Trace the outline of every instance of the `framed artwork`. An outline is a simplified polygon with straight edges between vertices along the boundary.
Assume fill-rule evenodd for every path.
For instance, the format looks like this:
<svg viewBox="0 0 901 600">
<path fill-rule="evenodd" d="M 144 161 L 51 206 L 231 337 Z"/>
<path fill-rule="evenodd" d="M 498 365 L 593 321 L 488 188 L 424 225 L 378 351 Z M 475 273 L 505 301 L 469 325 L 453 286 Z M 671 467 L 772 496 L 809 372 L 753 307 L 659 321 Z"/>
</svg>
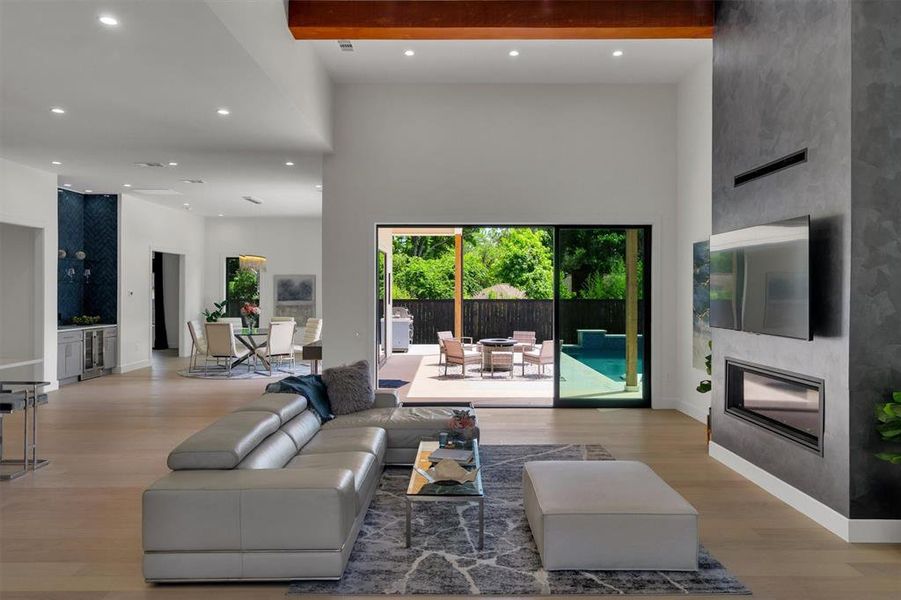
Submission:
<svg viewBox="0 0 901 600">
<path fill-rule="evenodd" d="M 316 275 L 274 275 L 274 316 L 292 316 L 301 326 L 309 318 L 316 316 Z"/>
<path fill-rule="evenodd" d="M 693 309 L 692 364 L 694 368 L 702 370 L 706 369 L 705 360 L 710 351 L 708 345 L 711 338 L 710 329 L 710 261 L 709 240 L 693 243 Z"/>
</svg>

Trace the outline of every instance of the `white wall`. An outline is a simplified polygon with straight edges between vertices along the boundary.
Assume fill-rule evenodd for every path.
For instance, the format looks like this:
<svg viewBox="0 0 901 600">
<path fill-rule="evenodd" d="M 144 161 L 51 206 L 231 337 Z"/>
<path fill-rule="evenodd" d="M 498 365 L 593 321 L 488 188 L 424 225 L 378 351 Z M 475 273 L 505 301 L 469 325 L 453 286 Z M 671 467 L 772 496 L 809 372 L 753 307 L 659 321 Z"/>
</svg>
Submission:
<svg viewBox="0 0 901 600">
<path fill-rule="evenodd" d="M 257 254 L 267 257 L 267 264 L 260 277 L 261 309 L 261 323 L 267 323 L 271 317 L 274 302 L 273 283 L 275 275 L 316 274 L 317 315 L 322 315 L 322 223 L 320 219 L 288 217 L 276 218 L 225 218 L 211 217 L 206 220 L 203 302 L 206 307 L 225 298 L 225 258 L 242 254 Z M 329 326 L 324 323 L 324 331 Z"/>
<path fill-rule="evenodd" d="M 676 302 L 676 85 L 338 85 L 335 92 L 334 151 L 324 162 L 323 241 L 325 364 L 374 359 L 374 292 L 375 224 L 651 224 L 653 228 L 652 283 L 653 388 L 654 406 L 673 406 L 677 399 L 674 367 Z"/>
<path fill-rule="evenodd" d="M 57 386 L 56 374 L 57 368 L 57 278 L 56 269 L 58 239 L 56 174 L 34 169 L 0 158 L 0 222 L 29 227 L 37 229 L 35 254 L 37 287 L 34 291 L 34 303 L 37 309 L 30 327 L 34 341 L 34 350 L 43 356 L 42 372 L 37 373 L 46 381 L 51 382 L 51 390 Z M 7 310 L 8 306 L 0 306 L 0 310 Z"/>
<path fill-rule="evenodd" d="M 37 333 L 44 313 L 37 307 L 38 277 L 43 286 L 43 271 L 37 259 L 40 250 L 37 246 L 40 229 L 0 223 L 0 359 L 31 359 L 42 357 L 42 337 Z M 0 378 L 15 379 L 9 372 L 0 373 Z M 34 372 L 28 369 L 23 372 Z"/>
<path fill-rule="evenodd" d="M 180 301 L 179 354 L 184 357 L 191 353 L 186 321 L 199 316 L 202 309 L 202 292 L 204 237 L 204 223 L 202 218 L 182 209 L 172 209 L 129 195 L 121 195 L 119 211 L 120 218 L 119 335 L 119 371 L 124 372 L 149 366 L 151 349 L 151 302 L 152 252 L 157 251 L 183 255 L 180 288 L 181 294 Z"/>
<path fill-rule="evenodd" d="M 180 256 L 175 254 L 162 253 L 163 304 L 168 348 L 179 348 L 179 333 L 182 326 L 180 322 L 179 307 L 181 294 L 180 285 Z"/>
<path fill-rule="evenodd" d="M 693 243 L 708 239 L 711 233 L 712 179 L 712 58 L 707 58 L 688 73 L 679 84 L 677 92 L 677 215 L 678 223 L 676 280 L 677 300 L 676 304 L 677 346 L 675 360 L 678 376 L 679 410 L 701 421 L 706 421 L 711 394 L 700 394 L 695 390 L 700 381 L 709 378 L 706 372 L 692 367 Z"/>
</svg>

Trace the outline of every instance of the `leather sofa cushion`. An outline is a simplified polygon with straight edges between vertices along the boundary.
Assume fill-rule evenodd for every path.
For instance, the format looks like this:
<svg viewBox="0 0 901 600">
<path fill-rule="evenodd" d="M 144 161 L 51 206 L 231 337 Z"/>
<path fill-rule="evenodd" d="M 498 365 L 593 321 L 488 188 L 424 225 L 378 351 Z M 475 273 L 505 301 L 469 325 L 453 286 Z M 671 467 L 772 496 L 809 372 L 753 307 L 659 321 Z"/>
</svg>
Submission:
<svg viewBox="0 0 901 600">
<path fill-rule="evenodd" d="M 306 410 L 282 426 L 281 430 L 291 437 L 297 449 L 298 450 L 308 443 L 320 429 L 321 423 L 320 417 L 313 410 Z"/>
<path fill-rule="evenodd" d="M 236 410 L 235 412 L 250 411 L 255 411 L 272 412 L 278 416 L 283 425 L 307 409 L 308 403 L 307 399 L 303 396 L 295 393 L 265 393 L 254 401 Z"/>
<path fill-rule="evenodd" d="M 176 471 L 194 469 L 233 469 L 255 448 L 267 437 L 277 430 L 280 424 L 278 416 L 270 412 L 240 411 L 226 415 L 190 437 L 174 449 L 169 455 L 167 463 L 169 468 Z"/>
<path fill-rule="evenodd" d="M 297 448 L 291 437 L 283 431 L 278 430 L 264 440 L 239 463 L 236 468 L 241 469 L 276 469 L 284 467 L 290 459 L 297 455 Z"/>
<path fill-rule="evenodd" d="M 448 430 L 448 423 L 453 414 L 453 409 L 448 407 L 427 407 L 403 406 L 395 408 L 376 408 L 339 417 L 323 425 L 323 431 L 352 427 L 379 427 L 386 430 L 388 448 L 417 448 L 421 439 L 437 439 L 439 433 Z"/>
<path fill-rule="evenodd" d="M 317 454 L 302 454 L 297 456 L 286 465 L 286 469 L 309 469 L 313 471 L 321 468 L 330 469 L 347 469 L 353 473 L 356 496 L 356 510 L 359 511 L 365 507 L 368 492 L 381 475 L 381 468 L 374 455 L 368 452 L 356 452 L 352 451 Z"/>
<path fill-rule="evenodd" d="M 387 437 L 384 429 L 371 427 L 361 427 L 350 429 L 337 429 L 326 431 L 320 431 L 300 451 L 301 455 L 341 452 L 367 452 L 375 456 L 379 464 L 383 464 L 387 442 Z"/>
</svg>

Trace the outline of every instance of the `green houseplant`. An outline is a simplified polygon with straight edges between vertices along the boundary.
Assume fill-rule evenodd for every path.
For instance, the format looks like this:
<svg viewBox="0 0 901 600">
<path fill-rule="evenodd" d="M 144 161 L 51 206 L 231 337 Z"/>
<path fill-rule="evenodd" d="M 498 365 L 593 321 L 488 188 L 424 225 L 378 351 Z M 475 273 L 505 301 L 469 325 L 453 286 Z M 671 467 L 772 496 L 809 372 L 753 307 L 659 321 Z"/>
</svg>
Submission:
<svg viewBox="0 0 901 600">
<path fill-rule="evenodd" d="M 214 308 L 212 311 L 208 309 L 204 310 L 202 314 L 205 318 L 206 322 L 216 322 L 225 315 L 225 308 L 227 303 L 226 299 L 218 303 L 214 303 Z"/>
<path fill-rule="evenodd" d="M 876 416 L 878 423 L 876 427 L 883 441 L 897 443 L 901 442 L 901 391 L 895 391 L 892 395 L 892 400 L 884 403 L 880 403 L 876 405 Z M 901 453 L 893 452 L 881 452 L 876 454 L 876 458 L 895 464 L 901 464 Z"/>
</svg>

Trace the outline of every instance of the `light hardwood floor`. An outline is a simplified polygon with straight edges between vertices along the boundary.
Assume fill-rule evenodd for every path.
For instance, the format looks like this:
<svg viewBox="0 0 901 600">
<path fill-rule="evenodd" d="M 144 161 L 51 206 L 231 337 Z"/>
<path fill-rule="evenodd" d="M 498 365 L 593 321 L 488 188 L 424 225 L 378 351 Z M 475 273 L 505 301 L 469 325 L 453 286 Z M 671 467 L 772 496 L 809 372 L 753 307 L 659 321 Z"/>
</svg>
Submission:
<svg viewBox="0 0 901 600">
<path fill-rule="evenodd" d="M 181 362 L 169 358 L 156 361 L 154 368 L 68 386 L 52 394 L 51 403 L 41 414 L 42 452 L 53 464 L 34 475 L 0 485 L 0 596 L 4 600 L 25 599 L 284 598 L 287 584 L 147 586 L 141 576 L 140 502 L 142 489 L 167 471 L 165 462 L 168 451 L 185 437 L 258 394 L 266 380 L 209 381 L 181 378 L 175 373 Z M 485 444 L 590 442 L 603 444 L 619 458 L 644 460 L 701 511 L 701 541 L 761 599 L 812 600 L 898 600 L 901 596 L 901 546 L 847 544 L 707 456 L 702 425 L 675 411 L 624 410 L 479 409 L 479 415 Z M 16 443 L 19 419 L 8 421 L 9 443 Z"/>
</svg>

